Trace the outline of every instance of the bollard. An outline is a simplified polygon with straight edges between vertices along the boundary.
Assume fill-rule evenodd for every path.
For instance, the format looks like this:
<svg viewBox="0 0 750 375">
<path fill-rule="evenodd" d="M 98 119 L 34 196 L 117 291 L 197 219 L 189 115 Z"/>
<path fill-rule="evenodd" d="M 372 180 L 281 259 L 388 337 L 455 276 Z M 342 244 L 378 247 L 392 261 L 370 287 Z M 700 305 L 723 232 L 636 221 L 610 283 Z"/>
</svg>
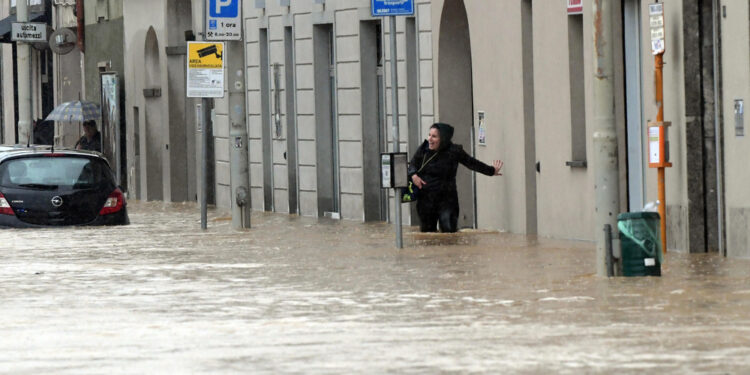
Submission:
<svg viewBox="0 0 750 375">
<path fill-rule="evenodd" d="M 614 259 L 613 252 L 612 233 L 611 224 L 605 224 L 604 227 L 605 237 L 606 251 L 606 255 L 607 277 L 614 277 Z"/>
</svg>

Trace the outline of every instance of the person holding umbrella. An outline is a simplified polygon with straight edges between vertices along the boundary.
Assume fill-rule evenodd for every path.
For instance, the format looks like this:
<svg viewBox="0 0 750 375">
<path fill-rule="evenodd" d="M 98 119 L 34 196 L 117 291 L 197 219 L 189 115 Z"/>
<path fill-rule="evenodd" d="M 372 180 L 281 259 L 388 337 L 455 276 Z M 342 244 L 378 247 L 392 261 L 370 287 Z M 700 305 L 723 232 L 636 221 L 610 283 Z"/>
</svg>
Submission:
<svg viewBox="0 0 750 375">
<path fill-rule="evenodd" d="M 83 128 L 84 134 L 75 145 L 75 148 L 79 150 L 87 150 L 101 152 L 101 135 L 96 126 L 96 122 L 93 120 L 88 120 L 83 123 Z"/>
<path fill-rule="evenodd" d="M 83 123 L 84 136 L 81 137 L 75 145 L 76 149 L 90 150 L 102 152 L 102 137 L 96 126 L 96 120 L 101 118 L 101 111 L 100 107 L 97 103 L 77 100 L 63 103 L 54 108 L 52 112 L 47 116 L 45 120 L 63 123 L 75 123 L 79 124 Z"/>
</svg>

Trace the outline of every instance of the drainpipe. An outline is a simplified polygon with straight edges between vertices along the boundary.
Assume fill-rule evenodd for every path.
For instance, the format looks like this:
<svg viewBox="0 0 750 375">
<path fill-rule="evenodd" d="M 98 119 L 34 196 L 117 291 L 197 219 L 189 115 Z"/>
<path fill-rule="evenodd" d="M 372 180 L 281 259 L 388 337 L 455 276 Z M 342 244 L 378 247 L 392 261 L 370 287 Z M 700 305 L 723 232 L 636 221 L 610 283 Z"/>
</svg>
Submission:
<svg viewBox="0 0 750 375">
<path fill-rule="evenodd" d="M 85 33 L 84 2 L 83 0 L 76 0 L 76 7 L 77 29 L 77 45 L 81 53 L 85 53 L 85 43 L 84 41 L 85 37 Z"/>
<path fill-rule="evenodd" d="M 723 161 L 722 156 L 723 152 L 722 145 L 721 108 L 721 94 L 719 91 L 719 82 L 721 74 L 719 55 L 720 51 L 719 45 L 720 41 L 719 34 L 720 28 L 719 22 L 720 12 L 718 0 L 712 0 L 713 48 L 713 76 L 714 106 L 715 148 L 717 165 L 716 172 L 717 194 L 718 228 L 718 237 L 719 253 L 726 256 L 726 250 L 724 246 L 724 239 L 725 239 L 723 227 L 724 222 L 723 197 Z"/>
<path fill-rule="evenodd" d="M 607 277 L 606 252 L 607 246 L 604 232 L 600 229 L 607 225 L 616 228 L 619 205 L 619 182 L 617 136 L 615 124 L 614 107 L 614 74 L 612 18 L 612 2 L 608 0 L 593 0 L 594 81 L 593 86 L 595 131 L 593 135 L 594 149 L 595 198 L 596 256 L 596 266 L 597 276 Z"/>
</svg>

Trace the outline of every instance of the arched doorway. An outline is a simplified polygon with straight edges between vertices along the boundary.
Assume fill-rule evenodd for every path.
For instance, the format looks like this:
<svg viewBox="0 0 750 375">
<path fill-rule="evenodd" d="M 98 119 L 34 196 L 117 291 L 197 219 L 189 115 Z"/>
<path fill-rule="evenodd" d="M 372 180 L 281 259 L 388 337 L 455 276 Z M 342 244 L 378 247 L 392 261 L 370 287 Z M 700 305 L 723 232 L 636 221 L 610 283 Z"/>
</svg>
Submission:
<svg viewBox="0 0 750 375">
<path fill-rule="evenodd" d="M 189 110 L 189 100 L 186 96 L 186 31 L 192 30 L 192 7 L 191 0 L 168 0 L 166 13 L 167 37 L 166 57 L 167 61 L 167 81 L 168 115 L 166 121 L 168 146 L 166 150 L 169 174 L 170 196 L 166 198 L 172 201 L 182 201 L 193 200 L 197 197 L 196 184 L 196 157 L 197 153 L 195 149 L 195 110 Z"/>
<path fill-rule="evenodd" d="M 145 43 L 145 71 L 143 87 L 143 91 L 145 106 L 145 121 L 140 132 L 142 138 L 140 143 L 145 146 L 145 158 L 141 159 L 142 166 L 141 170 L 146 172 L 146 178 L 142 180 L 141 190 L 146 193 L 144 199 L 149 201 L 158 200 L 163 200 L 164 195 L 163 170 L 163 147 L 162 102 L 160 92 L 161 80 L 159 50 L 159 42 L 152 26 L 147 33 Z"/>
<path fill-rule="evenodd" d="M 463 145 L 467 152 L 472 153 L 473 104 L 472 63 L 470 39 L 467 15 L 463 0 L 446 0 L 441 15 L 439 42 L 438 73 L 438 81 L 439 121 L 455 126 L 454 143 Z M 460 209 L 459 228 L 474 227 L 476 214 L 475 191 L 471 171 L 463 167 L 458 170 L 457 181 Z"/>
</svg>

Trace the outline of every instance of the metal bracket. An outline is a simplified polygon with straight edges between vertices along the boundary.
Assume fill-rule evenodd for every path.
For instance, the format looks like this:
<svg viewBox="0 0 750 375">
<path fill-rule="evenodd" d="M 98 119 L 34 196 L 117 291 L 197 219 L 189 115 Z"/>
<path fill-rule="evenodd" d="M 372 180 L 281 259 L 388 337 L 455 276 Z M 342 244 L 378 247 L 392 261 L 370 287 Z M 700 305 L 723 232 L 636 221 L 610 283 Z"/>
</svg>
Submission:
<svg viewBox="0 0 750 375">
<path fill-rule="evenodd" d="M 574 160 L 572 161 L 566 161 L 566 166 L 573 168 L 587 168 L 587 161 L 585 160 Z"/>
<path fill-rule="evenodd" d="M 156 87 L 158 88 L 151 88 L 143 89 L 143 94 L 145 98 L 150 98 L 161 97 L 161 88 Z"/>
</svg>

